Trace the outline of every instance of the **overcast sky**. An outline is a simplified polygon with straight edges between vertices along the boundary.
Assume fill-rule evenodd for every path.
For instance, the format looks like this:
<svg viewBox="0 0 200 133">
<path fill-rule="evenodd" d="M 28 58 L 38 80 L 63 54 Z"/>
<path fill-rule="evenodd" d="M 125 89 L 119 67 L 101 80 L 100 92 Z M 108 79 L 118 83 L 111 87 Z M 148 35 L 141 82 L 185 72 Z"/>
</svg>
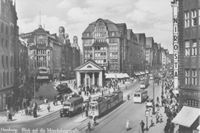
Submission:
<svg viewBox="0 0 200 133">
<path fill-rule="evenodd" d="M 133 30 L 134 33 L 145 33 L 147 37 L 151 36 L 154 37 L 154 41 L 160 43 L 165 48 L 169 49 L 170 53 L 172 53 L 172 11 L 170 3 L 170 0 L 16 0 L 18 18 L 18 22 L 20 33 L 30 32 L 37 28 L 40 23 L 40 15 L 42 25 L 51 33 L 58 33 L 58 27 L 62 25 L 71 38 L 75 35 L 77 35 L 79 39 L 79 43 L 81 43 L 81 34 L 90 23 L 95 21 L 99 18 L 108 19 L 116 23 L 126 23 L 128 28 Z M 41 15 L 39 14 L 41 10 Z"/>
</svg>

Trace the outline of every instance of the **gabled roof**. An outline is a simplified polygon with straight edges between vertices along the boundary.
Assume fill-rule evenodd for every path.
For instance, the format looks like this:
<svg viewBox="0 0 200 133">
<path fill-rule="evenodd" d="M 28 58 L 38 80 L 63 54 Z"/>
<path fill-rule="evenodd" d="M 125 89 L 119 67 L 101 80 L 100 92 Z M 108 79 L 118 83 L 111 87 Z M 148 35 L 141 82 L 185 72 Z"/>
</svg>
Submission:
<svg viewBox="0 0 200 133">
<path fill-rule="evenodd" d="M 88 62 L 86 62 L 80 66 L 74 69 L 76 71 L 92 71 L 94 70 L 101 71 L 105 70 L 94 61 L 90 59 L 88 60 L 86 61 Z"/>
</svg>

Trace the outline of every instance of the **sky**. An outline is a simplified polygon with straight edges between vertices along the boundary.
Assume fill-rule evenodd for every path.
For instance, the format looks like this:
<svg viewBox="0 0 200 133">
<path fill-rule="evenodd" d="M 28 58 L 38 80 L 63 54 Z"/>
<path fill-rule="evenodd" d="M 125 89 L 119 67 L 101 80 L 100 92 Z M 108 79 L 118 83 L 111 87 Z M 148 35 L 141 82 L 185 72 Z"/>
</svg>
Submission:
<svg viewBox="0 0 200 133">
<path fill-rule="evenodd" d="M 24 33 L 30 32 L 36 29 L 41 24 L 44 28 L 52 33 L 58 33 L 59 26 L 64 26 L 66 33 L 68 33 L 72 42 L 72 36 L 77 35 L 79 40 L 79 46 L 82 43 L 81 38 L 82 33 L 87 27 L 91 23 L 95 21 L 99 18 L 108 19 L 116 23 L 126 23 L 128 29 L 132 29 L 134 33 L 145 33 L 147 37 L 153 37 L 155 42 L 161 43 L 161 46 L 167 49 L 172 53 L 173 52 L 172 41 L 172 9 L 170 4 L 170 0 L 16 0 L 18 18 L 19 32 Z"/>
</svg>

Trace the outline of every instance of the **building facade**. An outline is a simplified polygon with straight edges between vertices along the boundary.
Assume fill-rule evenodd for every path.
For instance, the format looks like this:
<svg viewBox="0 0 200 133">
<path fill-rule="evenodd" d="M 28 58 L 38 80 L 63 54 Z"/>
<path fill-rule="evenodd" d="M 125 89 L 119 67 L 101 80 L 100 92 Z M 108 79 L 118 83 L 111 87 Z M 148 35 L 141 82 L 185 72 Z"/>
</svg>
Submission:
<svg viewBox="0 0 200 133">
<path fill-rule="evenodd" d="M 187 118 L 191 118 L 192 112 L 200 108 L 200 0 L 179 0 L 178 3 L 179 8 L 178 17 L 178 24 L 179 38 L 178 36 L 179 44 L 179 73 L 178 77 L 179 81 L 180 97 L 180 108 L 182 108 L 177 116 L 181 114 L 184 110 L 186 108 L 189 110 L 188 117 L 183 117 L 186 118 L 182 120 L 183 123 L 188 120 Z M 181 133 L 192 133 L 196 131 L 198 126 L 199 126 L 199 115 L 197 112 L 197 116 L 193 117 L 192 122 L 190 125 L 184 125 L 180 123 L 180 127 L 179 129 Z M 176 4 L 177 1 L 173 1 L 175 2 L 171 4 Z M 176 121 L 178 117 L 176 117 L 174 121 Z"/>
<path fill-rule="evenodd" d="M 146 60 L 146 65 L 147 65 L 149 69 L 151 69 L 153 64 L 153 47 L 154 41 L 153 37 L 146 37 L 146 50 L 145 51 L 146 55 L 145 53 L 146 58 L 145 56 Z"/>
<path fill-rule="evenodd" d="M 62 26 L 60 26 L 59 29 L 59 41 L 63 44 L 62 47 L 61 67 L 62 67 L 61 72 L 61 79 L 74 79 L 75 77 L 75 73 L 74 69 L 79 66 L 80 66 L 81 58 L 80 52 L 80 48 L 78 44 L 78 37 L 76 36 L 73 37 L 73 43 L 71 43 L 69 39 L 69 35 L 66 33 L 65 32 L 65 28 Z"/>
<path fill-rule="evenodd" d="M 58 37 L 54 34 L 50 34 L 49 32 L 45 30 L 40 26 L 38 26 L 40 27 L 32 32 L 19 35 L 23 39 L 28 43 L 28 48 L 29 62 L 29 76 L 32 77 L 36 78 L 37 81 L 41 82 L 45 80 L 49 80 L 54 78 L 58 78 L 60 74 L 61 70 L 61 54 L 62 44 L 58 41 Z"/>
<path fill-rule="evenodd" d="M 15 70 L 17 66 L 15 60 L 15 51 L 18 39 L 18 31 L 17 20 L 18 20 L 16 11 L 15 4 L 12 0 L 0 0 L 0 48 L 0 57 L 1 55 L 0 62 L 0 110 L 5 110 L 6 108 L 10 108 L 12 107 L 14 103 L 13 104 L 14 99 L 13 99 L 15 88 L 15 80 L 17 76 L 15 72 Z"/>
<path fill-rule="evenodd" d="M 130 50 L 133 50 L 132 46 L 133 47 L 137 47 L 139 51 L 133 54 L 142 54 L 142 47 L 138 44 L 137 39 L 137 38 L 132 32 L 128 30 L 125 23 L 122 23 L 118 24 L 106 19 L 99 19 L 94 22 L 89 24 L 89 25 L 82 34 L 83 50 L 84 62 L 85 62 L 89 59 L 91 59 L 101 66 L 108 72 L 127 72 L 129 68 L 133 68 L 134 64 L 129 64 L 131 59 Z M 145 59 L 141 60 L 138 59 L 137 65 L 138 66 L 134 68 L 134 72 L 138 70 L 142 67 L 142 63 L 141 62 Z M 135 56 L 135 58 L 144 57 L 144 55 L 137 55 L 139 56 Z M 126 37 L 129 36 L 129 38 Z"/>
</svg>

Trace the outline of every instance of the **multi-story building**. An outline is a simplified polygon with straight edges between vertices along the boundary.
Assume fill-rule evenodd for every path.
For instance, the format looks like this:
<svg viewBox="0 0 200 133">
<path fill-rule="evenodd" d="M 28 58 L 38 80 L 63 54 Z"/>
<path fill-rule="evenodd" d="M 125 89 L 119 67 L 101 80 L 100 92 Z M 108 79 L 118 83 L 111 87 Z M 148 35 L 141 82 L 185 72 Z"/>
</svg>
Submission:
<svg viewBox="0 0 200 133">
<path fill-rule="evenodd" d="M 178 77 L 179 81 L 180 97 L 179 95 L 180 101 L 180 111 L 174 119 L 173 122 L 179 124 L 179 129 L 181 133 L 191 133 L 198 132 L 197 129 L 198 128 L 200 119 L 199 120 L 200 104 L 200 0 L 179 0 L 178 3 L 179 10 L 178 15 L 178 29 L 179 35 L 178 39 L 179 45 L 179 73 Z M 176 4 L 177 0 L 172 2 L 172 4 Z M 181 117 L 183 119 L 178 119 Z M 187 114 L 184 112 L 187 111 Z"/>
<path fill-rule="evenodd" d="M 61 76 L 62 79 L 70 79 L 75 78 L 75 74 L 74 69 L 79 66 L 80 66 L 80 60 L 81 62 L 80 53 L 80 49 L 78 44 L 78 40 L 77 36 L 74 36 L 73 39 L 73 43 L 71 44 L 69 39 L 69 35 L 66 33 L 65 32 L 65 28 L 62 26 L 60 26 L 59 29 L 59 41 L 63 44 L 62 47 L 62 52 L 61 50 L 62 55 L 61 60 L 62 71 Z"/>
<path fill-rule="evenodd" d="M 18 69 L 16 69 L 16 72 L 18 76 L 17 76 L 15 80 L 16 80 L 16 85 L 15 90 L 16 90 L 15 94 L 16 96 L 16 100 L 18 103 L 22 103 L 23 98 L 31 94 L 27 91 L 27 86 L 29 86 L 29 84 L 27 84 L 28 76 L 28 55 L 27 42 L 20 38 L 19 38 L 17 46 L 16 50 L 15 48 L 16 56 L 15 61 L 18 67 Z M 21 104 L 16 104 L 16 106 L 20 107 Z"/>
<path fill-rule="evenodd" d="M 131 29 L 128 29 L 127 32 L 127 56 L 126 60 L 127 66 L 125 70 L 125 72 L 132 76 L 135 72 L 139 71 L 143 71 L 144 69 L 140 66 L 143 66 L 144 56 L 140 56 L 143 55 L 143 50 L 140 44 L 139 44 L 136 36 Z"/>
<path fill-rule="evenodd" d="M 145 51 L 146 55 L 145 53 L 146 59 L 146 64 L 150 70 L 151 67 L 152 69 L 153 61 L 153 47 L 154 41 L 153 37 L 146 37 L 146 50 Z"/>
<path fill-rule="evenodd" d="M 78 44 L 78 37 L 76 36 L 74 36 L 73 39 L 72 45 L 71 43 L 73 57 L 71 58 L 73 58 L 72 61 L 72 66 L 71 77 L 74 78 L 75 76 L 75 71 L 73 71 L 76 67 L 80 66 L 80 60 L 81 62 L 80 53 L 80 48 Z"/>
<path fill-rule="evenodd" d="M 57 36 L 55 34 L 51 34 L 40 26 L 39 27 L 39 28 L 29 33 L 21 34 L 20 37 L 25 40 L 28 44 L 29 64 L 29 74 L 31 77 L 36 76 L 36 80 L 39 81 L 49 80 L 53 78 L 59 78 L 59 76 L 61 72 L 61 53 L 62 45 L 59 41 Z"/>
<path fill-rule="evenodd" d="M 146 37 L 145 33 L 136 33 L 137 40 L 139 44 L 142 48 L 142 52 L 144 52 L 140 55 L 144 57 L 141 58 L 146 58 L 146 50 L 145 52 L 146 48 Z M 146 69 L 146 65 L 147 65 L 145 61 L 146 60 L 142 60 L 145 62 L 142 62 L 143 69 L 142 67 L 143 70 Z"/>
<path fill-rule="evenodd" d="M 18 40 L 18 31 L 17 20 L 18 20 L 16 11 L 15 4 L 12 0 L 0 0 L 0 57 L 0 84 L 0 110 L 3 110 L 7 108 L 11 108 L 15 103 L 14 102 L 15 85 L 16 81 L 15 80 L 17 76 L 15 72 L 16 67 L 19 67 L 16 65 L 15 58 L 15 54 L 16 56 L 15 50 L 17 46 Z"/>
<path fill-rule="evenodd" d="M 89 25 L 82 34 L 83 47 L 83 51 L 84 61 L 88 61 L 86 60 L 91 59 L 93 60 L 100 65 L 108 72 L 125 72 L 129 69 L 127 68 L 134 66 L 133 64 L 128 64 L 128 62 L 131 58 L 129 56 L 129 50 L 133 48 L 131 47 L 138 47 L 138 51 L 133 54 L 142 54 L 142 46 L 140 46 L 137 42 L 137 39 L 135 35 L 131 32 L 127 30 L 126 26 L 127 25 L 123 23 L 117 24 L 109 20 L 103 19 L 98 19 L 98 20 L 94 22 L 89 24 Z M 135 72 L 136 71 L 142 68 L 142 64 L 141 62 L 145 59 L 141 60 L 138 59 L 139 62 L 137 62 L 138 66 L 136 67 L 135 68 Z M 139 58 L 144 57 L 144 55 L 137 55 L 139 56 L 134 56 Z M 129 43 L 127 38 L 128 34 L 132 35 L 129 38 Z M 136 46 L 136 42 L 139 45 L 137 46 Z"/>
</svg>

